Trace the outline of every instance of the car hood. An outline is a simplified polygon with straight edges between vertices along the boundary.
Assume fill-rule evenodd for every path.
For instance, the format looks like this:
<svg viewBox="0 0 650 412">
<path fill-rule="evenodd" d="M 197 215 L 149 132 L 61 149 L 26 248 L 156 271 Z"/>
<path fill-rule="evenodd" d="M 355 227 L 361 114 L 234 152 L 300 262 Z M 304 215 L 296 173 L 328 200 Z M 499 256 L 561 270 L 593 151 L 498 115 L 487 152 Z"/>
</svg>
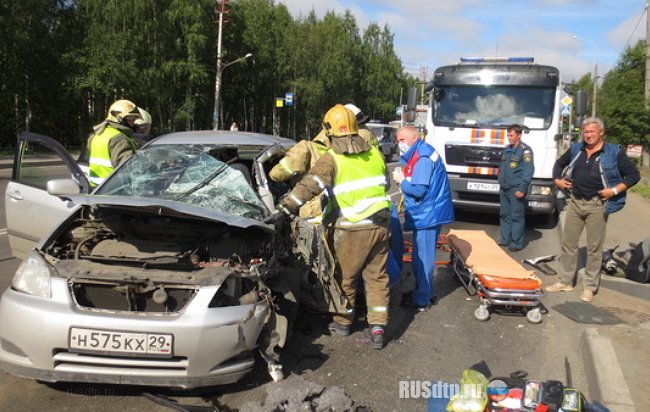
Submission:
<svg viewBox="0 0 650 412">
<path fill-rule="evenodd" d="M 225 223 L 228 225 L 244 229 L 253 227 L 271 232 L 275 231 L 274 226 L 257 220 L 244 217 L 236 216 L 191 205 L 171 200 L 152 198 L 137 197 L 110 195 L 75 195 L 66 197 L 73 203 L 81 206 L 85 205 L 92 206 L 126 208 L 133 208 L 143 211 L 147 211 L 159 215 L 192 217 L 210 220 Z"/>
</svg>

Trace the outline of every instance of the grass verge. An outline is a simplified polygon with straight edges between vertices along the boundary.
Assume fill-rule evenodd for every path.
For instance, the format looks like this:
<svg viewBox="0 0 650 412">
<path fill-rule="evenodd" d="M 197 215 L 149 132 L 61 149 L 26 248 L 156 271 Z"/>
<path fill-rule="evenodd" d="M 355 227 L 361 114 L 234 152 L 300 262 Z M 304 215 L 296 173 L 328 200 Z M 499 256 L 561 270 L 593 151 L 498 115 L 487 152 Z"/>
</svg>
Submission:
<svg viewBox="0 0 650 412">
<path fill-rule="evenodd" d="M 639 183 L 631 188 L 630 190 L 638 194 L 647 199 L 650 199 L 650 167 L 643 167 L 639 167 L 641 175 L 641 179 Z"/>
</svg>

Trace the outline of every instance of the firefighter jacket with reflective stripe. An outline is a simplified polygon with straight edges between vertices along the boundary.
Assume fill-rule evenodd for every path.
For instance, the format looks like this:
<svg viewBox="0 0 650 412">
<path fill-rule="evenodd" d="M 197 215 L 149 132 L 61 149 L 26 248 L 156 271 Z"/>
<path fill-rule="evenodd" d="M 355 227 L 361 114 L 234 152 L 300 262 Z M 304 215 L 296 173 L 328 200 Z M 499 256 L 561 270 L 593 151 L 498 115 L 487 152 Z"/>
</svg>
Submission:
<svg viewBox="0 0 650 412">
<path fill-rule="evenodd" d="M 337 217 L 337 226 L 344 227 L 373 223 L 368 218 L 378 211 L 384 209 L 388 209 L 390 204 L 386 191 L 387 180 L 385 166 L 381 152 L 367 143 L 359 136 L 348 138 L 351 144 L 345 146 L 350 150 L 355 147 L 359 148 L 350 153 L 340 154 L 334 147 L 322 156 L 307 175 L 279 202 L 289 210 L 295 211 L 309 200 L 325 191 L 329 192 L 339 207 L 331 207 L 329 213 L 335 214 L 326 216 L 327 222 Z"/>
<path fill-rule="evenodd" d="M 89 180 L 92 185 L 97 185 L 103 182 L 114 170 L 119 164 L 125 160 L 137 150 L 137 142 L 133 139 L 125 134 L 121 129 L 106 124 L 100 132 L 90 137 L 88 144 L 89 150 Z M 119 139 L 119 142 L 115 143 L 112 139 Z"/>
<path fill-rule="evenodd" d="M 290 148 L 285 154 L 278 164 L 273 167 L 268 176 L 275 182 L 286 181 L 294 177 L 300 177 L 309 171 L 317 161 L 330 147 L 328 138 L 324 141 L 318 138 L 320 135 L 311 141 L 302 140 Z"/>
<path fill-rule="evenodd" d="M 335 161 L 337 171 L 335 177 L 333 189 L 334 198 L 342 218 L 352 223 L 358 223 L 379 211 L 390 207 L 390 202 L 387 196 L 386 189 L 387 182 L 386 175 L 386 169 L 383 157 L 377 148 L 373 146 L 370 151 L 358 154 L 337 154 L 333 150 L 329 150 Z"/>
</svg>

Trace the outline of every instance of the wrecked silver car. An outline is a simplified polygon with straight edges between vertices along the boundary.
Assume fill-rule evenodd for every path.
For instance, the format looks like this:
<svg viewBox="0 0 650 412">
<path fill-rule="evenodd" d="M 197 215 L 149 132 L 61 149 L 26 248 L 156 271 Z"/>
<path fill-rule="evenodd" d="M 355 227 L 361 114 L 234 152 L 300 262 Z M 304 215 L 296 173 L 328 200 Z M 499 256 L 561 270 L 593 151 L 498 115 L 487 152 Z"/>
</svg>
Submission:
<svg viewBox="0 0 650 412">
<path fill-rule="evenodd" d="M 188 388 L 235 382 L 252 369 L 258 349 L 275 380 L 282 377 L 277 350 L 283 346 L 298 303 L 325 312 L 343 312 L 349 309 L 334 279 L 334 266 L 320 227 L 298 220 L 289 222 L 272 210 L 275 198 L 288 188 L 270 186 L 265 173 L 294 142 L 263 134 L 211 131 L 174 133 L 154 139 L 114 172 L 106 182 L 89 195 L 89 184 L 76 163 L 55 140 L 31 133 L 21 134 L 12 177 L 5 194 L 8 232 L 13 253 L 24 259 L 0 301 L 0 366 L 11 373 L 48 382 L 64 381 L 148 385 Z M 240 161 L 253 175 L 252 185 L 238 169 L 219 159 L 224 149 L 238 149 Z M 52 164 L 30 163 L 30 158 L 47 154 L 61 160 Z"/>
</svg>

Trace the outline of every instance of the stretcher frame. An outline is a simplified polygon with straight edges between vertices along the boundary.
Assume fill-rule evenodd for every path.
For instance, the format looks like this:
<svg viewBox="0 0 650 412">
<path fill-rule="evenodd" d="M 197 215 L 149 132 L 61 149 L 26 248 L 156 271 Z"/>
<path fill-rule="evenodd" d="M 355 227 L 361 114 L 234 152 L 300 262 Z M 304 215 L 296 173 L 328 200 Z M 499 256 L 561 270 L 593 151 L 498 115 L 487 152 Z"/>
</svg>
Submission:
<svg viewBox="0 0 650 412">
<path fill-rule="evenodd" d="M 534 274 L 528 279 L 519 279 L 505 278 L 488 273 L 475 273 L 471 266 L 467 264 L 466 260 L 458 246 L 454 244 L 454 239 L 442 234 L 437 247 L 449 251 L 450 255 L 449 267 L 454 273 L 469 296 L 478 296 L 480 304 L 474 313 L 475 318 L 481 321 L 488 321 L 492 311 L 501 310 L 508 312 L 520 311 L 525 313 L 527 320 L 531 323 L 536 324 L 542 321 L 542 313 L 546 312 L 540 300 L 545 296 L 541 281 Z M 501 249 L 491 240 L 500 252 L 499 259 L 507 259 L 520 266 L 516 261 Z"/>
</svg>

